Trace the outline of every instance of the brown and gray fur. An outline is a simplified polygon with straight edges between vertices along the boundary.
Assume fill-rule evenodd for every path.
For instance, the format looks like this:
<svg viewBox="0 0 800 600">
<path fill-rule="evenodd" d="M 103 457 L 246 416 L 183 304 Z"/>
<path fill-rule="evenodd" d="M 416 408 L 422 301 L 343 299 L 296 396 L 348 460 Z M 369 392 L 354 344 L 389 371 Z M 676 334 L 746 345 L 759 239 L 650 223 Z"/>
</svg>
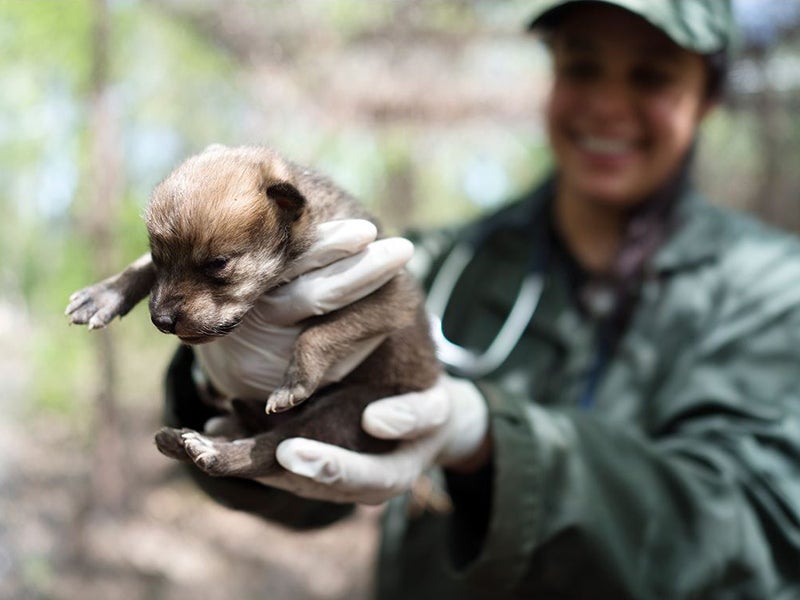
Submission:
<svg viewBox="0 0 800 600">
<path fill-rule="evenodd" d="M 67 312 L 73 323 L 89 324 L 90 328 L 104 327 L 116 316 L 124 315 L 149 293 L 151 320 L 162 332 L 175 334 L 186 344 L 206 343 L 235 329 L 260 295 L 285 282 L 285 270 L 314 242 L 315 224 L 342 218 L 373 218 L 350 196 L 321 175 L 287 161 L 270 149 L 258 147 L 227 148 L 216 145 L 180 164 L 154 191 L 145 215 L 152 257 L 142 257 L 119 274 L 73 295 Z M 181 460 L 190 460 L 210 475 L 249 477 L 266 476 L 279 470 L 274 455 L 276 444 L 289 437 L 308 437 L 359 451 L 378 452 L 390 450 L 395 444 L 368 436 L 360 426 L 362 410 L 372 401 L 386 396 L 429 388 L 438 377 L 438 365 L 424 312 L 422 293 L 407 274 L 401 273 L 369 296 L 333 313 L 306 320 L 282 384 L 267 400 L 267 405 L 233 400 L 230 421 L 236 425 L 225 437 L 164 427 L 156 436 L 157 447 L 166 455 Z M 386 333 L 386 340 L 341 382 L 318 388 L 328 367 L 347 356 L 354 343 Z"/>
</svg>

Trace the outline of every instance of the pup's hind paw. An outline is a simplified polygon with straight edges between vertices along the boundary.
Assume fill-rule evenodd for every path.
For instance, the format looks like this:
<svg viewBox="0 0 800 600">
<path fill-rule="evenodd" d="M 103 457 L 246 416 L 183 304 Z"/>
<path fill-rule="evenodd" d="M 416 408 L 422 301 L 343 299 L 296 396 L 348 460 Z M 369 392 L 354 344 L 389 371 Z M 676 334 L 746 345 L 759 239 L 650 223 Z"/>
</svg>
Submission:
<svg viewBox="0 0 800 600">
<path fill-rule="evenodd" d="M 181 430 L 168 427 L 164 427 L 157 432 L 155 436 L 155 442 L 158 450 L 167 457 L 177 460 L 184 461 L 190 461 L 191 459 L 187 454 L 183 444 L 182 433 L 189 431 L 188 429 Z"/>
<path fill-rule="evenodd" d="M 215 474 L 215 467 L 218 467 L 218 462 L 219 453 L 215 446 L 215 442 L 211 439 L 195 431 L 185 431 L 181 434 L 182 440 L 182 444 L 188 457 L 200 468 L 210 474 Z"/>
<path fill-rule="evenodd" d="M 270 414 L 285 411 L 305 401 L 310 395 L 305 386 L 300 383 L 291 387 L 282 387 L 275 390 L 270 396 L 266 404 L 266 413 Z"/>
<path fill-rule="evenodd" d="M 251 455 L 254 445 L 254 438 L 249 438 L 231 441 L 217 441 L 194 431 L 185 431 L 182 435 L 182 442 L 187 454 L 200 469 L 212 476 L 230 476 L 247 477 L 254 473 L 258 473 L 258 469 L 254 469 L 253 457 Z"/>
</svg>

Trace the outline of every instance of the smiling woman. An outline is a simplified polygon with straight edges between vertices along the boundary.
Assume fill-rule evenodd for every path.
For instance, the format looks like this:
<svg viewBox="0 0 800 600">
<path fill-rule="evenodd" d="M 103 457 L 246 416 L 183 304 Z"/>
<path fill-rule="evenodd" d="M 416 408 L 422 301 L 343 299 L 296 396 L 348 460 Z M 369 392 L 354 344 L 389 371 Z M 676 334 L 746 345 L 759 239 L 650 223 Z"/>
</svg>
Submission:
<svg viewBox="0 0 800 600">
<path fill-rule="evenodd" d="M 552 31 L 550 42 L 554 63 L 554 83 L 547 103 L 546 116 L 551 144 L 559 167 L 559 186 L 555 206 L 558 226 L 578 259 L 593 270 L 607 270 L 619 250 L 628 210 L 641 204 L 679 170 L 695 138 L 698 126 L 715 101 L 705 94 L 708 73 L 704 57 L 679 46 L 661 31 L 633 14 L 612 6 L 597 4 L 576 10 L 564 9 Z"/>
<path fill-rule="evenodd" d="M 428 391 L 378 400 L 363 413 L 364 430 L 379 437 L 405 441 L 394 451 L 377 457 L 303 439 L 286 440 L 275 451 L 286 471 L 265 482 L 271 487 L 234 491 L 236 483 L 197 479 L 222 500 L 238 497 L 263 515 L 294 523 L 336 513 L 333 507 L 286 498 L 284 489 L 309 499 L 373 503 L 388 500 L 376 595 L 381 599 L 616 598 L 772 598 L 800 596 L 800 483 L 796 461 L 800 448 L 800 290 L 800 245 L 797 240 L 705 202 L 693 188 L 690 171 L 699 126 L 715 103 L 720 65 L 732 35 L 729 3 L 723 0 L 559 0 L 540 3 L 533 28 L 546 30 L 556 72 L 545 114 L 556 168 L 539 188 L 497 213 L 457 230 L 420 236 L 418 247 L 448 345 L 438 356 L 451 372 Z M 420 510 L 404 491 L 428 468 L 439 468 L 452 502 L 452 511 Z M 183 399 L 195 393 L 185 357 L 178 356 L 169 375 L 172 424 L 180 426 L 198 419 Z M 435 281 L 448 280 L 444 301 Z M 459 365 L 449 356 L 473 356 Z M 502 337 L 503 352 L 492 350 Z"/>
<path fill-rule="evenodd" d="M 549 99 L 547 113 L 551 142 L 561 168 L 562 193 L 588 196 L 599 202 L 620 206 L 631 206 L 639 203 L 676 169 L 689 148 L 697 126 L 711 104 L 704 96 L 706 73 L 704 61 L 699 55 L 682 49 L 655 28 L 632 16 L 611 7 L 599 5 L 565 17 L 563 25 L 553 37 L 552 48 L 555 65 L 555 82 Z"/>
</svg>

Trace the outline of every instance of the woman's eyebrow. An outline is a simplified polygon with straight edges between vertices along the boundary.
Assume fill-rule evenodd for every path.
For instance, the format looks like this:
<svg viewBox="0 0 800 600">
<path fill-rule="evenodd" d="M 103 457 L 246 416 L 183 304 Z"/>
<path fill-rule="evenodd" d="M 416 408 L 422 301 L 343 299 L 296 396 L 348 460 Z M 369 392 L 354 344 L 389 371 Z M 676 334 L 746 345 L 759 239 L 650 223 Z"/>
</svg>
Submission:
<svg viewBox="0 0 800 600">
<path fill-rule="evenodd" d="M 649 43 L 645 42 L 640 45 L 637 51 L 639 55 L 665 62 L 670 62 L 679 63 L 683 58 L 683 54 L 670 45 L 661 43 Z"/>
<path fill-rule="evenodd" d="M 563 48 L 567 50 L 583 52 L 590 52 L 595 50 L 595 46 L 591 41 L 584 37 L 564 35 L 562 39 Z"/>
</svg>

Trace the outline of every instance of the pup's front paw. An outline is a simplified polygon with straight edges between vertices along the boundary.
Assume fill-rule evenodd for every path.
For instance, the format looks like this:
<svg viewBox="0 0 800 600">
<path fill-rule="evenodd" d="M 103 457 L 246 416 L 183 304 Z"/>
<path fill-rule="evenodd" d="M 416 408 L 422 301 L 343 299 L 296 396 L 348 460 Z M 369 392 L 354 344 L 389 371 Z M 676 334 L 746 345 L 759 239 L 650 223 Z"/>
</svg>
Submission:
<svg viewBox="0 0 800 600">
<path fill-rule="evenodd" d="M 272 392 L 266 404 L 266 413 L 270 414 L 285 411 L 301 403 L 310 396 L 305 386 L 298 384 L 291 387 L 281 387 Z"/>
<path fill-rule="evenodd" d="M 112 283 L 105 281 L 77 291 L 71 295 L 65 313 L 73 324 L 88 324 L 88 329 L 95 329 L 104 328 L 117 316 L 124 314 L 127 301 L 124 292 Z"/>
</svg>

